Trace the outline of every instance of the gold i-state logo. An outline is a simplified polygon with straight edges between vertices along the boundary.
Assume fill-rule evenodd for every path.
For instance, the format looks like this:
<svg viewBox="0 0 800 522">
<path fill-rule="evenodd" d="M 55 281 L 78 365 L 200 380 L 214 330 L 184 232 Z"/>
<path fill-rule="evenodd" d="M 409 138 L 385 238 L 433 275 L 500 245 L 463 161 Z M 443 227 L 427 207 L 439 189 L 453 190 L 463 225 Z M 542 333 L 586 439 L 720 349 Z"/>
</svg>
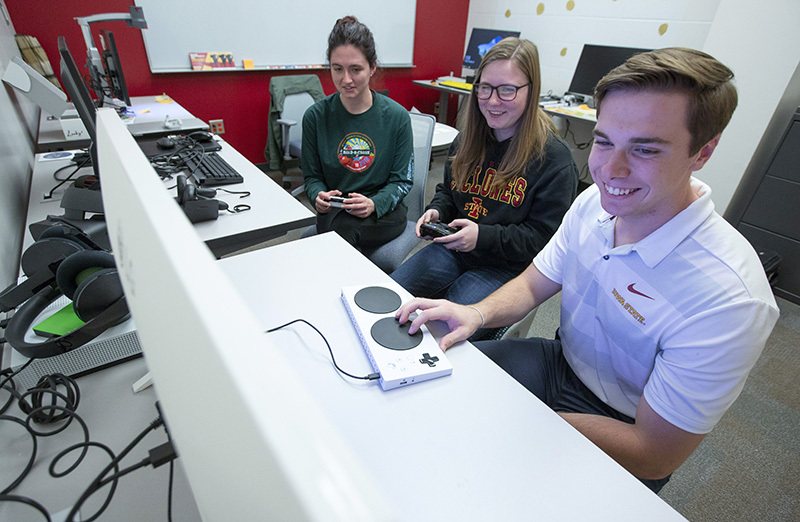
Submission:
<svg viewBox="0 0 800 522">
<path fill-rule="evenodd" d="M 354 132 L 346 135 L 339 145 L 338 150 L 338 156 L 340 164 L 352 172 L 362 172 L 369 168 L 375 159 L 375 146 L 371 139 L 362 133 Z"/>
</svg>

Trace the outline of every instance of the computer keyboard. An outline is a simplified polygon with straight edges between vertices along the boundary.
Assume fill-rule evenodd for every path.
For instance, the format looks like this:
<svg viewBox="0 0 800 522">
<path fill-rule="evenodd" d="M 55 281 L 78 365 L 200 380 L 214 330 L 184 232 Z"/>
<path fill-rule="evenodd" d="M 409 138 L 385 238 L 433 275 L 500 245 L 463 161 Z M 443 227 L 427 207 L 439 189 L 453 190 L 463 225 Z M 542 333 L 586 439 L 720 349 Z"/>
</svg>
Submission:
<svg viewBox="0 0 800 522">
<path fill-rule="evenodd" d="M 199 185 L 206 186 L 212 186 L 242 183 L 244 180 L 242 176 L 221 157 L 215 151 L 198 156 L 193 156 L 186 159 L 185 163 L 189 172 L 193 174 Z"/>
</svg>

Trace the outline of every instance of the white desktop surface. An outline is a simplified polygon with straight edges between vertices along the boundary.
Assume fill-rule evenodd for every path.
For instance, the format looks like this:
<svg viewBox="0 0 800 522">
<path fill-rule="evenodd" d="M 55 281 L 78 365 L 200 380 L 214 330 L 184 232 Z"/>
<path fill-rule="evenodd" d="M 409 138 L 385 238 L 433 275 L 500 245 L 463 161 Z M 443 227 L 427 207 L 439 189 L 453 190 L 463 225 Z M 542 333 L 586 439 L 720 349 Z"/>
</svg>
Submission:
<svg viewBox="0 0 800 522">
<path fill-rule="evenodd" d="M 314 223 L 315 218 L 313 213 L 227 143 L 220 139 L 221 149 L 218 153 L 245 178 L 245 183 L 217 187 L 235 191 L 251 191 L 251 196 L 241 199 L 238 195 L 217 191 L 217 198 L 226 202 L 230 208 L 240 204 L 250 205 L 250 210 L 235 214 L 220 212 L 219 219 L 196 224 L 195 228 L 200 236 L 218 256 L 279 236 L 291 229 L 307 226 Z M 49 215 L 63 215 L 63 210 L 60 205 L 64 184 L 52 200 L 44 200 L 43 195 L 51 190 L 57 182 L 53 178 L 53 172 L 69 163 L 63 160 L 42 161 L 45 154 L 36 154 L 33 172 L 26 225 L 45 219 Z M 23 243 L 23 251 L 34 241 L 26 227 Z M 175 187 L 176 180 L 165 180 L 165 187 Z M 84 168 L 76 175 L 93 173 L 91 168 Z M 58 174 L 62 179 L 74 169 L 67 169 Z M 170 189 L 175 195 L 175 188 Z"/>
<path fill-rule="evenodd" d="M 282 235 L 289 230 L 308 226 L 314 224 L 316 219 L 315 214 L 230 145 L 218 138 L 222 148 L 218 153 L 245 178 L 245 183 L 215 187 L 232 191 L 250 191 L 251 195 L 245 198 L 219 190 L 215 198 L 226 202 L 231 209 L 240 204 L 250 205 L 250 210 L 234 214 L 227 212 L 220 212 L 218 219 L 195 224 L 195 228 L 200 236 L 217 255 L 223 255 L 244 247 Z M 175 185 L 175 180 L 166 183 L 171 187 Z"/>
<path fill-rule="evenodd" d="M 132 134 L 136 136 L 153 133 L 158 134 L 204 129 L 208 129 L 208 124 L 195 117 L 179 104 L 170 98 L 170 103 L 162 103 L 158 101 L 156 96 L 131 97 L 130 117 L 124 120 Z M 41 110 L 37 143 L 37 152 L 44 152 L 56 150 L 65 150 L 87 146 L 89 140 L 78 140 L 72 141 L 66 139 L 60 121 Z M 167 117 L 172 118 L 178 118 L 181 122 L 181 126 L 176 129 L 167 129 L 163 123 Z"/>
<path fill-rule="evenodd" d="M 393 504 L 400 520 L 418 521 L 425 520 L 682 520 L 681 516 L 467 342 L 454 347 L 445 353 L 454 367 L 453 375 L 386 392 L 376 382 L 360 382 L 339 375 L 332 365 L 324 343 L 317 333 L 301 323 L 270 334 L 292 363 L 305 377 L 310 389 L 337 428 Z M 220 260 L 221 265 L 266 330 L 300 317 L 312 323 L 328 338 L 340 368 L 360 376 L 372 371 L 340 298 L 341 287 L 370 284 L 392 285 L 390 278 L 333 233 L 328 233 Z"/>
<path fill-rule="evenodd" d="M 146 367 L 142 358 L 77 379 L 81 397 L 77 413 L 87 424 L 91 440 L 108 445 L 117 455 L 126 446 L 158 416 L 155 405 L 157 398 L 152 388 L 134 395 L 130 385 L 145 373 Z M 12 493 L 31 498 L 42 503 L 53 515 L 71 507 L 91 482 L 109 462 L 107 454 L 96 448 L 90 449 L 86 459 L 73 473 L 61 478 L 53 478 L 47 473 L 50 463 L 57 453 L 83 440 L 83 432 L 76 421 L 61 433 L 40 439 L 35 464 L 30 473 Z M 155 469 L 147 466 L 121 478 L 113 499 L 100 520 L 167 520 L 168 464 Z M 0 468 L 0 483 L 4 488 L 11 483 L 24 468 L 30 455 L 31 443 L 29 435 L 17 424 L 4 421 L 2 427 L 4 451 Z M 173 516 L 175 520 L 199 520 L 200 516 L 181 464 L 177 458 L 175 471 Z M 168 440 L 162 427 L 150 432 L 122 462 L 121 469 L 134 464 L 146 457 L 148 451 Z M 40 514 L 18 504 L 0 502 L 0 520 L 45 520 Z M 105 489 L 85 503 L 82 520 L 92 515 L 105 498 Z M 74 462 L 74 454 L 62 461 L 61 471 Z M 22 415 L 15 404 L 8 412 L 18 418 Z M 35 424 L 35 429 L 48 429 Z"/>
</svg>

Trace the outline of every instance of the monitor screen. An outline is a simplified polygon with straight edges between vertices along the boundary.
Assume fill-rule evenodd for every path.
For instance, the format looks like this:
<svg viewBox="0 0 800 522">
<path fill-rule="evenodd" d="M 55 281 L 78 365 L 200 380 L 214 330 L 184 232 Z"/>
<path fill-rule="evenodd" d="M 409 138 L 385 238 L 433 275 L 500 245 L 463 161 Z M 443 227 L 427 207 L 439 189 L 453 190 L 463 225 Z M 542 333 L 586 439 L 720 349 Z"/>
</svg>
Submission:
<svg viewBox="0 0 800 522">
<path fill-rule="evenodd" d="M 396 519 L 367 469 L 310 392 L 305 375 L 289 361 L 265 332 L 157 175 L 116 112 L 109 108 L 98 110 L 98 149 L 103 175 L 103 195 L 106 221 L 117 268 L 164 416 L 203 520 L 293 520 L 380 521 Z"/>
<path fill-rule="evenodd" d="M 106 74 L 106 81 L 111 96 L 124 102 L 130 108 L 131 103 L 117 47 L 115 41 L 113 33 L 107 30 L 102 30 L 100 36 L 101 42 L 103 46 L 102 59 Z"/>
<path fill-rule="evenodd" d="M 58 46 L 61 59 L 60 66 L 61 80 L 80 118 L 86 129 L 92 143 L 89 149 L 95 176 L 99 177 L 99 172 L 97 160 L 95 143 L 96 139 L 96 108 L 83 78 L 63 36 L 58 36 Z"/>
<path fill-rule="evenodd" d="M 463 64 L 463 69 L 477 70 L 482 58 L 491 47 L 506 37 L 520 37 L 520 31 L 514 31 L 490 29 L 473 28 L 465 54 Z"/>
<path fill-rule="evenodd" d="M 649 51 L 650 49 L 605 46 L 585 44 L 576 67 L 568 92 L 570 94 L 580 97 L 580 101 L 592 104 L 594 89 L 599 80 L 614 68 L 622 64 L 630 57 L 636 54 Z"/>
</svg>

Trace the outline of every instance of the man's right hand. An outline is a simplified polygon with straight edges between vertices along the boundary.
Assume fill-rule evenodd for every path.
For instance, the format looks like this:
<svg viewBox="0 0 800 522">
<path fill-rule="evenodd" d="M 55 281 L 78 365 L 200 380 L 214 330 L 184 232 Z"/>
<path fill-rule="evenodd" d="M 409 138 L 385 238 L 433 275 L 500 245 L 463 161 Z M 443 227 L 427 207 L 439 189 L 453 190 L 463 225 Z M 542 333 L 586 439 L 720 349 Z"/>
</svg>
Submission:
<svg viewBox="0 0 800 522">
<path fill-rule="evenodd" d="M 410 335 L 416 333 L 423 324 L 433 320 L 440 320 L 447 324 L 450 332 L 441 338 L 439 345 L 444 352 L 453 344 L 468 339 L 481 326 L 482 320 L 481 314 L 475 309 L 469 306 L 459 305 L 446 300 L 418 299 L 417 298 L 403 304 L 398 310 L 395 315 L 401 324 L 405 324 L 412 313 L 417 312 L 417 317 L 413 319 L 408 331 Z"/>
</svg>

